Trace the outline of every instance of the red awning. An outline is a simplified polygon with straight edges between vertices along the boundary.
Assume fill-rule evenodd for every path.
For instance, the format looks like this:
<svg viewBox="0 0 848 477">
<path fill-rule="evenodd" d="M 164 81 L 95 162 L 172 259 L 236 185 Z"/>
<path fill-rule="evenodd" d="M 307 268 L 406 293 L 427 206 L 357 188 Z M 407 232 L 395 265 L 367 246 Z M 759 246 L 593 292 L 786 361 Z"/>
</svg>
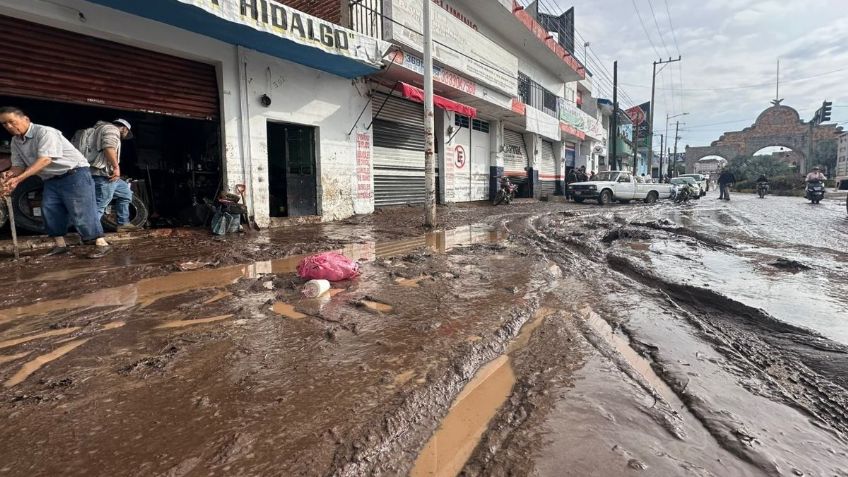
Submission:
<svg viewBox="0 0 848 477">
<path fill-rule="evenodd" d="M 443 109 L 455 112 L 474 119 L 477 115 L 476 108 L 466 105 L 457 102 L 434 94 L 433 99 L 435 105 Z M 400 82 L 401 90 L 404 97 L 423 104 L 424 100 L 424 91 L 406 83 Z"/>
</svg>

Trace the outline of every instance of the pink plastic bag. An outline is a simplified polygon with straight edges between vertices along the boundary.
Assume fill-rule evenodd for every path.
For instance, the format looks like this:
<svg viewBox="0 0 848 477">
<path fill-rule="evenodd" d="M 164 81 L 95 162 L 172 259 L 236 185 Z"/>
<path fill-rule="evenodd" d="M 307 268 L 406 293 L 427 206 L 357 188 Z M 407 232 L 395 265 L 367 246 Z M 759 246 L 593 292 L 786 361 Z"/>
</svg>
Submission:
<svg viewBox="0 0 848 477">
<path fill-rule="evenodd" d="M 324 279 L 332 282 L 350 279 L 360 275 L 359 263 L 341 254 L 334 252 L 326 252 L 324 253 L 308 256 L 301 260 L 297 267 L 297 273 L 300 278 L 309 280 L 316 279 Z"/>
</svg>

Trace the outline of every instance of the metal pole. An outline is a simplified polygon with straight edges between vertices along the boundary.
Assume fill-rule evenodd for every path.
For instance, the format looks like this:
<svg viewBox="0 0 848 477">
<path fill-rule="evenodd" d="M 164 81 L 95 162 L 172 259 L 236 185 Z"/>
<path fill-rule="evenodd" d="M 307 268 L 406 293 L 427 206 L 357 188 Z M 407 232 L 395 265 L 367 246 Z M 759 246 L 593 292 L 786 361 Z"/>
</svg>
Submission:
<svg viewBox="0 0 848 477">
<path fill-rule="evenodd" d="M 609 134 L 610 136 L 610 147 L 609 149 L 611 170 L 618 170 L 619 168 L 617 158 L 617 141 L 618 135 L 617 133 L 618 121 L 617 113 L 618 115 L 617 90 L 617 61 L 614 61 L 613 70 L 613 112 L 611 120 L 611 125 Z"/>
<path fill-rule="evenodd" d="M 637 169 L 638 147 L 638 138 L 639 138 L 638 134 L 639 130 L 638 126 L 634 126 L 633 141 L 634 148 L 633 159 L 633 175 L 636 176 L 637 174 Z"/>
<path fill-rule="evenodd" d="M 680 120 L 676 121 L 675 130 L 675 134 L 674 149 L 673 158 L 669 158 L 669 164 L 670 164 L 674 163 L 671 161 L 676 161 L 677 157 L 677 149 L 678 141 L 679 121 Z"/>
<path fill-rule="evenodd" d="M 648 162 L 652 164 L 653 156 L 653 124 L 655 104 L 654 105 L 655 97 L 656 69 L 657 64 L 656 60 L 653 64 L 651 95 L 651 102 L 649 106 L 648 131 Z"/>
<path fill-rule="evenodd" d="M 15 217 L 10 192 L 10 195 L 5 196 L 5 200 L 8 212 L 13 243 L 13 248 L 15 260 L 17 260 L 20 258 L 19 251 L 16 229 Z"/>
<path fill-rule="evenodd" d="M 660 159 L 660 172 L 659 170 L 660 179 L 662 179 L 662 164 L 663 160 L 664 140 L 665 136 L 661 134 L 661 138 Z"/>
<path fill-rule="evenodd" d="M 425 156 L 425 226 L 432 228 L 437 226 L 435 187 L 434 138 L 433 72 L 431 21 L 431 0 L 423 0 L 423 21 L 424 43 L 423 49 L 424 57 L 424 90 L 425 96 L 424 100 Z"/>
</svg>

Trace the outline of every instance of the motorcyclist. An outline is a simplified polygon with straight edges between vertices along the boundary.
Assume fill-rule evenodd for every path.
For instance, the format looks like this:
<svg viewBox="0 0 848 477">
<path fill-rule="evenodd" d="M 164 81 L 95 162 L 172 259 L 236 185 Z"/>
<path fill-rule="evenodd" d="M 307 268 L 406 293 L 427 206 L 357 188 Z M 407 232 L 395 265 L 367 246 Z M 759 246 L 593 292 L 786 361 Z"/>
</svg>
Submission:
<svg viewBox="0 0 848 477">
<path fill-rule="evenodd" d="M 764 174 L 760 174 L 760 175 L 756 180 L 757 183 L 767 183 L 769 182 L 767 178 Z"/>
<path fill-rule="evenodd" d="M 807 174 L 805 181 L 808 183 L 813 182 L 823 182 L 827 180 L 826 176 L 821 172 L 820 167 L 816 166 L 817 167 L 813 167 L 811 172 Z"/>
</svg>

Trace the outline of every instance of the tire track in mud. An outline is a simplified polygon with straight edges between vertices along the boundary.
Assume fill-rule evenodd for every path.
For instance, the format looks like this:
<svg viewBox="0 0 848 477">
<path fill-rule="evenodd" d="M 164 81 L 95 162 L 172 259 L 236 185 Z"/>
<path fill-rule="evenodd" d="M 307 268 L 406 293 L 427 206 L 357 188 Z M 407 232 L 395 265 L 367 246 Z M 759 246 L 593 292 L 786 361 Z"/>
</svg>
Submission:
<svg viewBox="0 0 848 477">
<path fill-rule="evenodd" d="M 628 222 L 613 216 L 612 223 L 588 223 L 581 216 L 559 217 L 551 215 L 528 218 L 522 229 L 525 233 L 518 239 L 532 249 L 534 245 L 542 256 L 574 271 L 577 278 L 601 284 L 610 279 L 608 271 L 601 268 L 604 264 L 616 272 L 632 292 L 637 289 L 643 294 L 668 303 L 698 331 L 701 337 L 733 364 L 727 369 L 738 376 L 757 376 L 766 386 L 745 385 L 748 391 L 785 404 L 810 416 L 816 424 L 844 443 L 848 427 L 848 393 L 845 388 L 848 374 L 848 347 L 833 342 L 810 330 L 785 323 L 765 313 L 707 289 L 678 284 L 658 277 L 644 266 L 601 245 L 628 238 L 634 228 L 679 238 L 687 237 L 706 247 L 726 249 L 731 247 L 716 238 L 663 221 L 653 222 Z M 768 474 L 776 475 L 781 472 L 768 454 L 757 452 L 752 446 L 752 437 L 741 428 L 698 396 L 685 392 L 689 382 L 683 382 L 666 372 L 654 349 L 636 344 L 643 354 L 649 356 L 656 371 L 721 447 Z M 569 235 L 565 227 L 576 224 L 588 232 Z M 585 337 L 595 346 L 598 338 L 589 333 Z M 478 458 L 494 450 L 477 449 Z M 628 368 L 617 363 L 623 372 Z"/>
</svg>

